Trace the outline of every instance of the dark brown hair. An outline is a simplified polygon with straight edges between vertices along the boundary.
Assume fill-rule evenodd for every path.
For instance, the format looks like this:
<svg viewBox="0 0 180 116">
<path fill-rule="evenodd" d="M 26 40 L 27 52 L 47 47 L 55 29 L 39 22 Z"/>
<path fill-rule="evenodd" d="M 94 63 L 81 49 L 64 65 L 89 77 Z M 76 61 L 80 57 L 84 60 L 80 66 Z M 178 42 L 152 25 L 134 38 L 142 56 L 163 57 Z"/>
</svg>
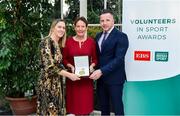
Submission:
<svg viewBox="0 0 180 116">
<path fill-rule="evenodd" d="M 86 24 L 86 28 L 88 26 L 88 22 L 85 17 L 81 16 L 83 17 L 77 17 L 74 22 L 74 26 L 76 26 L 77 22 L 81 20 L 82 21 Z"/>
<path fill-rule="evenodd" d="M 113 12 L 111 10 L 107 9 L 103 9 L 100 14 L 100 15 L 104 14 L 109 13 L 113 16 Z"/>
</svg>

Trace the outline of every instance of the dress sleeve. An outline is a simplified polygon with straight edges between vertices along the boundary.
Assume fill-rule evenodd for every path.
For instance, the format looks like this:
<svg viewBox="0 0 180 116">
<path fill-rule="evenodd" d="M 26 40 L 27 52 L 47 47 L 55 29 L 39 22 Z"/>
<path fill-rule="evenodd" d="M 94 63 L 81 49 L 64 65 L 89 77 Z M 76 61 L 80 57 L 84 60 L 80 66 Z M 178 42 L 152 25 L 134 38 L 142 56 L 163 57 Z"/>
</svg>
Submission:
<svg viewBox="0 0 180 116">
<path fill-rule="evenodd" d="M 97 59 L 97 53 L 96 48 L 96 44 L 93 38 L 92 40 L 92 46 L 91 44 L 92 48 L 92 51 L 91 62 L 92 60 L 91 64 L 94 63 L 95 65 L 96 66 L 98 62 Z"/>
<path fill-rule="evenodd" d="M 40 51 L 41 60 L 41 64 L 45 72 L 46 72 L 50 75 L 48 76 L 53 75 L 58 75 L 58 74 L 63 68 L 57 66 L 57 64 L 55 63 L 53 58 L 52 57 L 51 49 L 49 48 L 51 48 L 50 41 L 49 43 L 48 39 L 43 39 L 45 40 L 42 40 L 39 47 Z"/>
</svg>

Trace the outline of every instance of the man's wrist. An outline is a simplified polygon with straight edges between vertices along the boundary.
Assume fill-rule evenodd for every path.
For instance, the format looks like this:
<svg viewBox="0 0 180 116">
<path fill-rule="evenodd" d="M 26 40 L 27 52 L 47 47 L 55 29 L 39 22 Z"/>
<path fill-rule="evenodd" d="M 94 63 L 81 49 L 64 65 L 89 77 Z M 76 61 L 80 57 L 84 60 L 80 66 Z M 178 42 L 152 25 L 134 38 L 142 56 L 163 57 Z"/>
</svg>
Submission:
<svg viewBox="0 0 180 116">
<path fill-rule="evenodd" d="M 102 71 L 103 70 L 99 69 L 100 75 L 103 75 Z"/>
</svg>

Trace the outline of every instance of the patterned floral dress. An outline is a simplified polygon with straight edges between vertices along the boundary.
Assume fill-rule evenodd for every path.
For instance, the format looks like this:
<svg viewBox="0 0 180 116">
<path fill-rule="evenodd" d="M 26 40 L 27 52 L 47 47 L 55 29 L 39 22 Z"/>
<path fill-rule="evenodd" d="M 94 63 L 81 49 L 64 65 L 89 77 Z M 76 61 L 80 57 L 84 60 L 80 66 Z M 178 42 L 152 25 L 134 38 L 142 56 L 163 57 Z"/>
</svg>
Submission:
<svg viewBox="0 0 180 116">
<path fill-rule="evenodd" d="M 55 43 L 50 37 L 46 37 L 41 41 L 40 46 L 41 59 L 41 63 L 40 68 L 41 66 L 41 71 L 38 83 L 37 90 L 38 97 L 37 106 L 37 115 L 64 115 L 66 114 L 65 105 L 65 101 L 64 97 L 65 97 L 64 93 L 63 78 L 57 73 L 63 69 L 63 65 L 61 65 L 62 57 L 61 50 L 58 44 Z"/>
</svg>

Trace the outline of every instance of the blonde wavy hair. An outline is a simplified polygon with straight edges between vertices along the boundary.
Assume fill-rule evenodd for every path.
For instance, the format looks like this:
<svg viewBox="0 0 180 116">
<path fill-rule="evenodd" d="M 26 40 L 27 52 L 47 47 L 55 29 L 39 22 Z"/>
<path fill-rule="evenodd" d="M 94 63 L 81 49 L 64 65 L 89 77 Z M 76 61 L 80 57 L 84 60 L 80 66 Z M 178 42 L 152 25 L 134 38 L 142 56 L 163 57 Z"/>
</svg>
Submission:
<svg viewBox="0 0 180 116">
<path fill-rule="evenodd" d="M 58 22 L 64 22 L 66 25 L 65 20 L 61 19 L 56 19 L 54 20 L 53 21 L 50 28 L 49 35 L 47 36 L 50 36 L 52 34 L 53 30 Z M 65 47 L 66 37 L 66 26 L 65 28 L 65 32 L 63 36 L 62 35 L 62 39 L 61 37 L 59 41 L 59 46 L 61 47 Z"/>
</svg>

